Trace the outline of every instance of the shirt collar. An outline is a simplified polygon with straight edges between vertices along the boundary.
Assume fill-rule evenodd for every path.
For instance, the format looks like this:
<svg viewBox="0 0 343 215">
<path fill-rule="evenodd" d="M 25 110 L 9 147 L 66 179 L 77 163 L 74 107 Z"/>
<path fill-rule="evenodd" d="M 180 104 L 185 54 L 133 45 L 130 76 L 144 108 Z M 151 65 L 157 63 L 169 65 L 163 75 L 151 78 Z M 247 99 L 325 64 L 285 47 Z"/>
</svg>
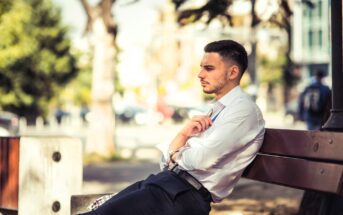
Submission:
<svg viewBox="0 0 343 215">
<path fill-rule="evenodd" d="M 221 98 L 218 100 L 213 99 L 210 103 L 211 110 L 209 111 L 208 115 L 214 115 L 218 114 L 226 107 L 230 105 L 235 99 L 237 97 L 241 94 L 242 90 L 240 86 L 236 86 L 227 93 Z"/>
<path fill-rule="evenodd" d="M 224 105 L 225 106 L 229 106 L 233 101 L 237 97 L 241 95 L 242 91 L 241 87 L 240 86 L 236 86 L 227 93 L 221 98 L 218 101 L 214 100 L 214 102 L 218 102 Z"/>
</svg>

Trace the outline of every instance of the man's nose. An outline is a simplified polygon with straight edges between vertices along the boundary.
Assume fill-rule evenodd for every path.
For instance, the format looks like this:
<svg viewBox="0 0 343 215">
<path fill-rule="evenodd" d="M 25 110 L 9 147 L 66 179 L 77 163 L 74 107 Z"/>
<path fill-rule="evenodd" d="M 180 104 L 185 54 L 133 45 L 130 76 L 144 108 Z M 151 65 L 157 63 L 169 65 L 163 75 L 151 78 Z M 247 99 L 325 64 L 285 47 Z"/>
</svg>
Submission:
<svg viewBox="0 0 343 215">
<path fill-rule="evenodd" d="M 205 77 L 205 74 L 203 69 L 202 68 L 198 74 L 198 78 L 202 79 L 203 78 Z"/>
</svg>

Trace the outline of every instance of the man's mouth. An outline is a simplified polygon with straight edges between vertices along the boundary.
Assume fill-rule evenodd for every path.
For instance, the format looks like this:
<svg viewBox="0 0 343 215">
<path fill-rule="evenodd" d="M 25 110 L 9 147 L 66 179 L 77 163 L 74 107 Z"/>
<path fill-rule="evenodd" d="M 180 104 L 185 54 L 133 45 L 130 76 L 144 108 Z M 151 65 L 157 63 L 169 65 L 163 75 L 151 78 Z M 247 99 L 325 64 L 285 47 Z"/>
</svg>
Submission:
<svg viewBox="0 0 343 215">
<path fill-rule="evenodd" d="M 208 85 L 209 83 L 205 81 L 202 81 L 200 82 L 202 86 Z"/>
</svg>

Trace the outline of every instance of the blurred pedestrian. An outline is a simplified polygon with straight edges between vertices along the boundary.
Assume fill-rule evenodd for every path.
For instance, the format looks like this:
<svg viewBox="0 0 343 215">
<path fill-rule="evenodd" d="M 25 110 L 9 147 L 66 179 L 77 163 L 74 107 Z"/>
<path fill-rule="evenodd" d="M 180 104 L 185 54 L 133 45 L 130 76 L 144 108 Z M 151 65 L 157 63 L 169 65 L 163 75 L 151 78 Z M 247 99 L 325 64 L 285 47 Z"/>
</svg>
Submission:
<svg viewBox="0 0 343 215">
<path fill-rule="evenodd" d="M 211 202 L 219 202 L 230 194 L 245 169 L 252 161 L 263 142 L 264 132 L 264 121 L 260 110 L 254 102 L 240 87 L 240 80 L 247 67 L 247 54 L 243 46 L 233 40 L 223 40 L 210 43 L 204 49 L 205 53 L 201 62 L 201 67 L 198 77 L 204 92 L 215 95 L 212 110 L 206 115 L 194 116 L 177 134 L 171 143 L 161 144 L 157 147 L 162 151 L 161 172 L 155 175 L 151 175 L 146 179 L 133 184 L 112 197 L 96 209 L 84 214 L 91 215 L 140 215 L 147 214 L 170 215 L 208 215 L 211 209 Z"/>
<path fill-rule="evenodd" d="M 55 111 L 54 116 L 55 114 L 55 118 L 56 120 L 58 125 L 60 125 L 62 122 L 63 117 L 64 119 L 65 113 L 64 111 L 59 105 Z"/>
<path fill-rule="evenodd" d="M 318 70 L 313 78 L 313 80 L 304 90 L 300 95 L 299 100 L 299 106 L 298 111 L 299 119 L 306 122 L 307 128 L 309 130 L 319 130 L 324 122 L 323 123 L 323 118 L 327 111 L 327 107 L 330 105 L 331 99 L 331 91 L 329 87 L 323 83 L 323 79 L 325 75 L 322 70 Z"/>
<path fill-rule="evenodd" d="M 87 104 L 83 104 L 80 109 L 80 117 L 82 120 L 82 122 L 84 125 L 88 123 L 87 116 L 87 115 L 90 111 L 90 110 Z"/>
</svg>

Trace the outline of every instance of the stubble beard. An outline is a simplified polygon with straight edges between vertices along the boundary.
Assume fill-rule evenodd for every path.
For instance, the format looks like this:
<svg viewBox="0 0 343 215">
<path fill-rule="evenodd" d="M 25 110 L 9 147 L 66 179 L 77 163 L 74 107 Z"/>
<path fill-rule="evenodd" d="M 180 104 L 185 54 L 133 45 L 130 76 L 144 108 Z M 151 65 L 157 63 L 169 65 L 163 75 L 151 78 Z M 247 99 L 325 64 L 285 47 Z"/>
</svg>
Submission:
<svg viewBox="0 0 343 215">
<path fill-rule="evenodd" d="M 220 80 L 222 81 L 217 82 L 217 85 L 213 86 L 212 89 L 205 90 L 207 89 L 203 88 L 203 92 L 207 94 L 216 94 L 220 92 L 221 90 L 222 89 L 223 89 L 226 84 L 225 79 L 226 81 L 226 77 L 222 79 Z"/>
</svg>

